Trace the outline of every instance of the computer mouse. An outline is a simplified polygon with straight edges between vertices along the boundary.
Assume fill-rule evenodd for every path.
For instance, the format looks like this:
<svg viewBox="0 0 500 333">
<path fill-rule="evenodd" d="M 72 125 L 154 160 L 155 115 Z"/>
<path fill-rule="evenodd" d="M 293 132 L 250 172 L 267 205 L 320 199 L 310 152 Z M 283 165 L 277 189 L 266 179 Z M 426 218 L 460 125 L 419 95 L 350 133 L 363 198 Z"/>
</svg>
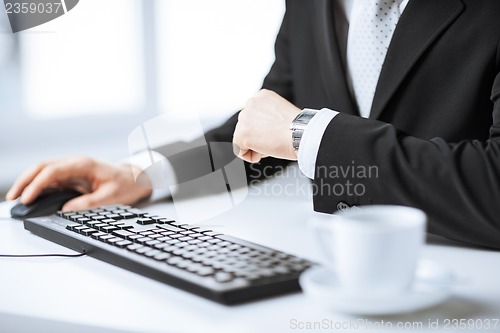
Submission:
<svg viewBox="0 0 500 333">
<path fill-rule="evenodd" d="M 31 203 L 26 205 L 19 203 L 11 209 L 11 217 L 19 219 L 30 218 L 34 217 L 45 216 L 53 214 L 60 210 L 66 202 L 76 197 L 81 195 L 81 193 L 75 190 L 67 189 L 50 188 L 42 191 L 40 195 Z"/>
</svg>

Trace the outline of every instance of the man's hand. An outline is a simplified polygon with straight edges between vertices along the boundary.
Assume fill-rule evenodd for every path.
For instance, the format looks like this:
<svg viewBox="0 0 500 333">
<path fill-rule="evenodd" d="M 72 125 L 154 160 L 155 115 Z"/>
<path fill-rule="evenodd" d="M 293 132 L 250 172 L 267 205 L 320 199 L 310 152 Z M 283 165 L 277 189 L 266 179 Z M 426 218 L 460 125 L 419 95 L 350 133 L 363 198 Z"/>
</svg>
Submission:
<svg viewBox="0 0 500 333">
<path fill-rule="evenodd" d="M 233 142 L 239 149 L 238 156 L 244 160 L 251 163 L 259 162 L 262 158 L 270 156 L 283 159 L 293 160 L 297 160 L 297 154 L 293 148 L 290 127 L 291 122 L 301 110 L 274 92 L 263 89 L 247 102 L 245 108 L 240 112 L 233 138 Z"/>
<path fill-rule="evenodd" d="M 44 188 L 54 186 L 75 189 L 85 194 L 65 203 L 63 211 L 86 209 L 109 204 L 132 204 L 151 195 L 152 191 L 148 179 L 143 179 L 143 173 L 138 179 L 143 183 L 139 186 L 134 179 L 132 165 L 118 165 L 110 164 L 83 157 L 76 157 L 40 163 L 22 174 L 9 191 L 6 198 L 10 200 L 14 200 L 21 196 L 21 202 L 25 204 L 32 202 Z"/>
</svg>

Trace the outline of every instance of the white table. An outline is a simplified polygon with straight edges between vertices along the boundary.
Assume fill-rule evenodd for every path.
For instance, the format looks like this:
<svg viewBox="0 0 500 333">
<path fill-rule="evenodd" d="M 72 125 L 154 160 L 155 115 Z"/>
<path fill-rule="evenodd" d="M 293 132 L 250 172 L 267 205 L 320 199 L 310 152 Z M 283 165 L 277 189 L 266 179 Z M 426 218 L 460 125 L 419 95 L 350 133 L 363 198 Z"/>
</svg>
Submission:
<svg viewBox="0 0 500 333">
<path fill-rule="evenodd" d="M 452 298 L 442 305 L 412 314 L 366 318 L 334 313 L 320 307 L 301 293 L 297 293 L 232 307 L 226 307 L 89 257 L 69 258 L 0 258 L 0 332 L 112 332 L 119 331 L 144 332 L 311 332 L 315 330 L 299 330 L 294 324 L 330 320 L 343 323 L 358 322 L 360 318 L 368 320 L 368 326 L 384 322 L 422 323 L 424 328 L 417 331 L 437 331 L 427 329 L 429 320 L 462 319 L 500 318 L 500 252 L 468 247 L 435 237 L 430 237 L 421 257 L 433 260 L 452 269 L 459 278 Z M 293 196 L 267 194 L 263 191 L 278 193 L 289 183 L 288 194 L 308 182 L 302 177 L 296 178 L 298 171 L 293 171 L 252 190 L 244 201 L 233 209 L 201 224 L 211 225 L 213 229 L 317 261 L 320 257 L 306 226 L 307 219 L 313 214 L 310 195 L 301 191 Z M 11 203 L 0 203 L 0 253 L 7 254 L 29 253 L 71 253 L 72 251 L 31 234 L 23 228 L 22 222 L 10 219 L 8 215 Z M 172 202 L 149 203 L 144 209 L 165 216 L 176 216 Z M 490 331 L 500 331 L 500 323 L 495 329 Z M 362 325 L 357 331 L 366 330 Z M 381 333 L 387 329 L 376 329 Z"/>
</svg>

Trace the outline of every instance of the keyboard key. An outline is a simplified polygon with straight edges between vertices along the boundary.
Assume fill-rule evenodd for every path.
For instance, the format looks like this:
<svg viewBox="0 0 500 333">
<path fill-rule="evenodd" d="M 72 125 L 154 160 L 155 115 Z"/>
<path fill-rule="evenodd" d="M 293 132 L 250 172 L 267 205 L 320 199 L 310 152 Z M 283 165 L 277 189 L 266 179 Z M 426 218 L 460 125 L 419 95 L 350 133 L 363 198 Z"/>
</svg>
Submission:
<svg viewBox="0 0 500 333">
<path fill-rule="evenodd" d="M 137 216 L 141 216 L 145 215 L 145 213 L 138 209 L 132 208 L 134 209 L 127 209 L 127 212 L 130 213 L 131 213 Z"/>
<path fill-rule="evenodd" d="M 151 246 L 153 246 L 157 244 L 160 244 L 161 242 L 157 240 L 150 240 L 152 241 L 148 241 L 147 240 L 146 245 Z"/>
<path fill-rule="evenodd" d="M 99 235 L 98 240 L 105 242 L 109 239 L 115 238 L 115 236 L 108 234 L 104 234 L 106 235 L 100 236 Z"/>
<path fill-rule="evenodd" d="M 181 261 L 183 259 L 179 257 L 172 257 L 167 260 L 167 263 L 171 265 L 175 265 Z"/>
<path fill-rule="evenodd" d="M 89 228 L 85 225 L 78 225 L 80 226 L 73 227 L 73 231 L 80 233 L 82 230 L 87 229 Z"/>
<path fill-rule="evenodd" d="M 125 230 L 116 230 L 112 232 L 113 235 L 118 236 L 124 238 L 128 238 L 130 236 L 135 235 L 135 234 Z"/>
<path fill-rule="evenodd" d="M 153 239 L 158 239 L 164 237 L 163 235 L 159 234 L 151 234 L 153 235 L 149 235 L 147 236 Z"/>
<path fill-rule="evenodd" d="M 107 233 L 102 232 L 98 231 L 100 232 L 93 233 L 91 236 L 93 239 L 97 239 L 101 236 L 108 235 Z"/>
<path fill-rule="evenodd" d="M 139 218 L 138 220 L 137 218 L 137 223 L 141 225 L 148 225 L 155 224 L 155 221 L 151 219 L 147 218 Z"/>
<path fill-rule="evenodd" d="M 106 223 L 98 223 L 100 224 L 95 224 L 94 227 L 97 228 L 102 231 L 102 228 L 105 227 L 110 226 Z"/>
<path fill-rule="evenodd" d="M 118 228 L 113 226 L 107 225 L 109 226 L 107 226 L 100 228 L 101 231 L 108 232 L 108 233 L 112 232 L 116 230 L 118 230 Z"/>
<path fill-rule="evenodd" d="M 159 225 L 159 227 L 168 231 L 178 232 L 181 231 L 185 230 L 171 225 L 166 224 L 164 225 Z"/>
<path fill-rule="evenodd" d="M 173 245 L 170 245 L 166 247 L 163 247 L 163 251 L 170 252 L 172 252 L 179 249 L 177 246 Z"/>
<path fill-rule="evenodd" d="M 208 276 L 214 274 L 215 270 L 211 267 L 207 267 L 205 266 L 201 268 L 196 272 L 196 273 L 201 276 Z"/>
<path fill-rule="evenodd" d="M 154 255 L 162 253 L 160 250 L 156 249 L 152 249 L 152 250 L 145 252 L 144 255 L 148 257 L 153 257 Z"/>
<path fill-rule="evenodd" d="M 123 224 L 118 226 L 117 227 L 123 230 L 129 230 L 134 228 L 134 226 L 130 225 Z"/>
<path fill-rule="evenodd" d="M 211 231 L 207 232 L 205 232 L 202 234 L 209 236 L 216 236 L 223 235 L 219 232 Z"/>
<path fill-rule="evenodd" d="M 231 281 L 232 279 L 232 275 L 228 273 L 224 272 L 218 272 L 215 274 L 215 278 L 217 282 L 222 282 L 222 283 Z"/>
<path fill-rule="evenodd" d="M 68 224 L 66 227 L 66 229 L 74 231 L 72 230 L 76 227 L 82 226 L 81 225 L 77 223 L 72 223 L 74 224 Z"/>
<path fill-rule="evenodd" d="M 152 250 L 152 248 L 147 246 L 143 246 L 143 247 L 136 249 L 135 252 L 139 254 L 143 254 L 147 252 Z"/>
<path fill-rule="evenodd" d="M 100 232 L 98 230 L 91 228 L 87 228 L 89 229 L 82 229 L 80 233 L 86 236 L 89 236 L 93 234 L 94 233 Z"/>
<path fill-rule="evenodd" d="M 121 217 L 124 219 L 130 219 L 136 217 L 136 215 L 128 212 L 124 212 L 126 213 L 120 213 Z"/>
<path fill-rule="evenodd" d="M 113 237 L 115 238 L 111 238 L 107 239 L 107 242 L 111 244 L 113 244 L 121 241 L 124 239 L 117 237 Z"/>
<path fill-rule="evenodd" d="M 182 249 L 177 249 L 172 252 L 175 255 L 179 256 L 187 252 L 186 250 Z"/>
<path fill-rule="evenodd" d="M 93 227 L 101 223 L 102 222 L 92 220 L 92 221 L 86 223 L 86 225 Z"/>
<path fill-rule="evenodd" d="M 67 219 L 73 215 L 77 215 L 77 214 L 73 212 L 69 212 L 63 213 L 62 211 L 59 211 L 58 210 L 57 215 Z"/>
<path fill-rule="evenodd" d="M 111 219 L 107 218 L 107 219 L 100 220 L 104 223 L 108 223 L 108 224 L 113 222 L 117 222 L 116 221 L 115 219 Z"/>
<path fill-rule="evenodd" d="M 169 236 L 171 239 L 175 239 L 183 237 L 183 235 L 178 234 L 174 234 Z"/>
<path fill-rule="evenodd" d="M 115 245 L 121 248 L 124 248 L 129 245 L 134 244 L 131 241 L 127 240 L 121 240 L 123 241 L 116 242 Z"/>
<path fill-rule="evenodd" d="M 119 221 L 117 222 L 113 222 L 109 223 L 109 225 L 116 226 L 118 227 L 124 224 L 124 223 Z"/>
<path fill-rule="evenodd" d="M 139 234 L 133 234 L 135 235 L 128 236 L 128 239 L 133 241 L 137 241 L 137 239 L 144 238 L 144 236 Z"/>
<path fill-rule="evenodd" d="M 127 249 L 131 251 L 134 251 L 138 249 L 138 248 L 142 248 L 143 246 L 140 244 L 132 244 L 128 246 L 127 245 Z"/>
<path fill-rule="evenodd" d="M 184 224 L 177 222 L 173 222 L 168 224 L 171 226 L 178 227 L 178 228 L 187 229 L 185 228 L 190 226 L 188 224 Z"/>
<path fill-rule="evenodd" d="M 191 259 L 196 256 L 198 256 L 195 253 L 191 252 L 186 252 L 181 255 L 181 256 L 186 259 Z"/>
<path fill-rule="evenodd" d="M 139 238 L 134 241 L 138 243 L 145 244 L 147 242 L 152 240 L 151 238 L 147 237 L 141 237 L 143 238 Z"/>
<path fill-rule="evenodd" d="M 166 247 L 170 246 L 169 244 L 160 242 L 154 245 L 155 248 L 163 250 Z"/>
<path fill-rule="evenodd" d="M 160 224 L 173 223 L 175 222 L 175 220 L 166 218 L 161 218 L 156 221 Z"/>
<path fill-rule="evenodd" d="M 171 257 L 172 256 L 168 253 L 164 252 L 161 252 L 153 256 L 154 259 L 160 261 L 166 260 L 167 259 Z"/>
<path fill-rule="evenodd" d="M 201 264 L 197 263 L 188 263 L 188 266 L 185 268 L 190 272 L 194 272 L 192 273 L 196 272 L 203 267 Z"/>
<path fill-rule="evenodd" d="M 188 267 L 190 263 L 190 261 L 186 259 L 181 259 L 180 261 L 176 263 L 176 266 L 179 268 L 184 269 Z"/>
<path fill-rule="evenodd" d="M 199 232 L 200 228 L 199 226 L 195 225 L 187 225 L 183 226 L 184 229 L 192 231 Z"/>
</svg>

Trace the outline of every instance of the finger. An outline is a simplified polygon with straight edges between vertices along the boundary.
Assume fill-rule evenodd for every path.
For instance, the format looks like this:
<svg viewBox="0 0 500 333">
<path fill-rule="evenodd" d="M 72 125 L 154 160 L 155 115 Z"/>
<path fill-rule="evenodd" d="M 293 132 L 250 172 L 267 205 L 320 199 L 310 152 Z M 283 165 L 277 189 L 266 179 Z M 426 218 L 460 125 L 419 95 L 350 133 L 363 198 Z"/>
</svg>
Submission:
<svg viewBox="0 0 500 333">
<path fill-rule="evenodd" d="M 259 153 L 255 152 L 251 150 L 248 150 L 246 153 L 242 154 L 242 159 L 250 163 L 256 163 L 260 161 L 262 155 Z"/>
<path fill-rule="evenodd" d="M 260 161 L 262 158 L 262 154 L 258 153 L 259 152 L 252 151 L 251 158 L 251 163 L 256 163 L 260 162 Z"/>
<path fill-rule="evenodd" d="M 63 212 L 80 210 L 84 210 L 113 203 L 110 195 L 111 191 L 105 188 L 100 187 L 97 191 L 79 196 L 67 202 L 62 208 Z"/>
<path fill-rule="evenodd" d="M 6 195 L 6 200 L 14 200 L 18 198 L 21 194 L 27 185 L 31 183 L 38 173 L 45 167 L 47 163 L 39 163 L 21 174 L 12 186 Z"/>
<path fill-rule="evenodd" d="M 242 158 L 240 159 L 244 159 L 244 157 L 248 152 L 250 150 L 246 149 L 240 149 L 237 155 L 237 157 Z"/>
<path fill-rule="evenodd" d="M 25 189 L 23 193 L 22 192 L 21 202 L 25 204 L 29 203 L 37 197 L 43 189 L 54 183 L 60 183 L 72 178 L 86 178 L 90 171 L 89 168 L 85 168 L 84 166 L 77 163 L 63 163 L 56 165 L 51 165 L 47 166 L 42 170 L 40 172 Z"/>
</svg>

